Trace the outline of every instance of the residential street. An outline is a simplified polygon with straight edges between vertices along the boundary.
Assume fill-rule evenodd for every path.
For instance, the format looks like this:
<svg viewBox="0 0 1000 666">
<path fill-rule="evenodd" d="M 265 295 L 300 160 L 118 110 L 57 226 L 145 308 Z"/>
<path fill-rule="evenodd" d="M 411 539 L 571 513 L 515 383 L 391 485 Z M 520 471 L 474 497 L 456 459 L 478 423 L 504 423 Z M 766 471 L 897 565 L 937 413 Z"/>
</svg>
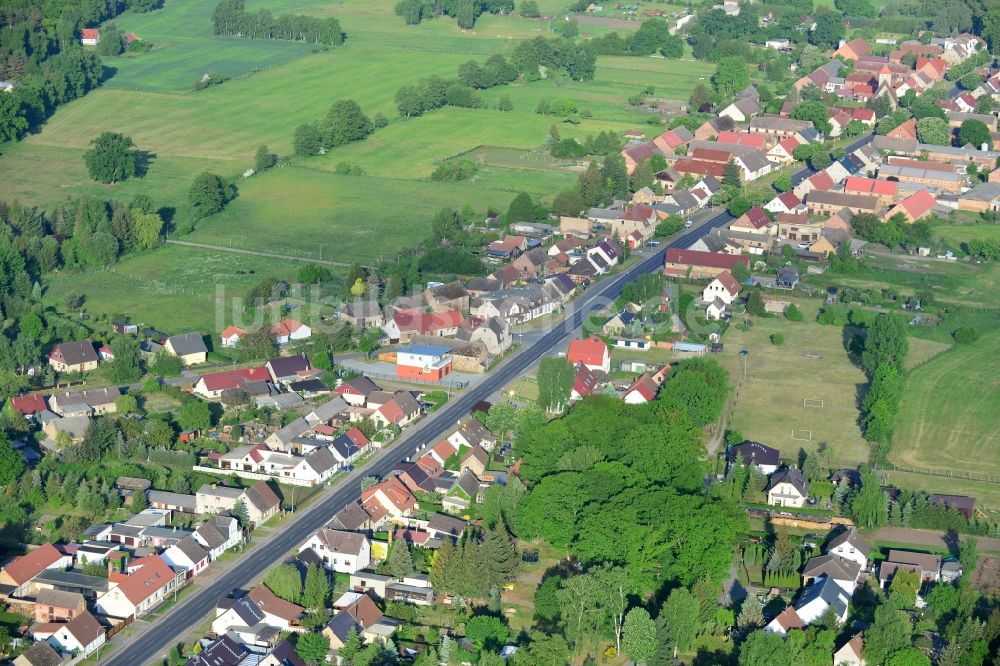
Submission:
<svg viewBox="0 0 1000 666">
<path fill-rule="evenodd" d="M 667 247 L 686 247 L 713 228 L 718 228 L 733 218 L 723 210 L 703 224 L 662 245 L 629 270 L 595 285 L 575 301 L 567 317 L 531 344 L 527 344 L 495 372 L 457 396 L 438 412 L 430 415 L 409 429 L 394 445 L 360 468 L 333 490 L 329 490 L 311 506 L 289 519 L 263 542 L 241 557 L 239 564 L 208 585 L 200 586 L 140 633 L 122 641 L 112 641 L 116 646 L 104 662 L 116 666 L 135 666 L 160 659 L 174 642 L 181 640 L 189 630 L 213 613 L 217 601 L 235 589 L 249 587 L 275 564 L 280 562 L 311 533 L 323 525 L 341 508 L 359 496 L 361 478 L 370 475 L 384 476 L 402 458 L 435 443 L 455 423 L 467 414 L 478 401 L 486 399 L 529 369 L 544 356 L 566 344 L 588 317 L 616 298 L 624 285 L 640 275 L 661 269 Z"/>
</svg>

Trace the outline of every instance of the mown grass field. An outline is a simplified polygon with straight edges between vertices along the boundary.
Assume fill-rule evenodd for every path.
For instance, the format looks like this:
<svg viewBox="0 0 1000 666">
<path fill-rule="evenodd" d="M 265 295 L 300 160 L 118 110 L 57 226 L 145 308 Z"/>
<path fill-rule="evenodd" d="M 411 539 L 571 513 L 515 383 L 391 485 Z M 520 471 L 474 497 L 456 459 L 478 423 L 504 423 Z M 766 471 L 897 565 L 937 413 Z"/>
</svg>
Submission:
<svg viewBox="0 0 1000 666">
<path fill-rule="evenodd" d="M 474 181 L 462 183 L 437 183 L 338 175 L 309 168 L 286 167 L 246 181 L 241 185 L 240 196 L 220 214 L 201 222 L 195 232 L 184 239 L 218 245 L 229 245 L 345 262 L 378 260 L 417 243 L 428 234 L 432 213 L 446 206 L 460 207 L 466 202 L 484 210 L 489 206 L 504 211 L 517 192 Z M 378 182 L 378 196 L 373 196 L 372 185 Z"/>
<path fill-rule="evenodd" d="M 719 357 L 730 372 L 731 382 L 737 391 L 735 405 L 727 427 L 739 432 L 745 437 L 779 449 L 784 457 L 794 459 L 800 448 L 812 453 L 823 441 L 834 447 L 837 464 L 853 466 L 868 460 L 868 447 L 858 425 L 858 395 L 868 379 L 853 362 L 844 347 L 842 328 L 815 324 L 818 307 L 816 300 L 799 300 L 799 306 L 805 316 L 805 321 L 794 323 L 781 318 L 755 318 L 753 326 L 745 332 L 732 325 L 723 336 L 724 351 Z M 742 370 L 739 353 L 743 348 L 748 350 L 746 380 L 741 384 Z M 783 333 L 786 341 L 780 346 L 772 345 L 768 337 L 775 332 Z M 823 401 L 823 407 L 805 407 L 803 399 Z M 818 354 L 819 358 L 807 358 L 807 354 Z M 793 430 L 800 439 L 792 439 Z"/>
<path fill-rule="evenodd" d="M 892 462 L 914 468 L 959 473 L 966 471 L 995 475 L 1000 481 L 1000 433 L 996 426 L 997 415 L 1000 410 L 1000 382 L 996 375 L 996 359 L 1000 351 L 1000 332 L 990 332 L 973 344 L 957 346 L 917 367 L 908 377 L 900 407 L 900 414 L 890 458 Z"/>
<path fill-rule="evenodd" d="M 68 294 L 79 294 L 85 296 L 84 311 L 106 315 L 125 314 L 136 324 L 152 326 L 169 333 L 192 331 L 216 332 L 233 320 L 231 297 L 242 297 L 250 287 L 267 277 L 293 280 L 299 264 L 263 257 L 211 251 L 170 245 L 156 250 L 127 258 L 107 270 L 78 273 L 64 272 L 49 277 L 42 301 L 60 307 Z M 223 287 L 224 300 L 218 298 L 217 287 Z M 219 316 L 225 322 L 219 326 Z"/>
</svg>

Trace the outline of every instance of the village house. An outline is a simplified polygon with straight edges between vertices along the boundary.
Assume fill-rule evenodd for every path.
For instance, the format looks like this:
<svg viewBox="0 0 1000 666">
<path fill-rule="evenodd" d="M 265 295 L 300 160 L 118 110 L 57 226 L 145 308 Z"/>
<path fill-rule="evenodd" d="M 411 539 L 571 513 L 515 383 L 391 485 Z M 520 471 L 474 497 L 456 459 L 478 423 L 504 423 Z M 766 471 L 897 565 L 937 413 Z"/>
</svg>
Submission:
<svg viewBox="0 0 1000 666">
<path fill-rule="evenodd" d="M 8 596 L 18 598 L 27 596 L 29 591 L 29 584 L 37 576 L 47 569 L 65 569 L 71 566 L 73 562 L 72 556 L 63 553 L 50 543 L 46 543 L 11 561 L 0 571 L 0 585 L 9 587 Z"/>
<path fill-rule="evenodd" d="M 86 600 L 80 593 L 65 591 L 44 589 L 37 592 L 35 600 L 35 606 L 33 616 L 35 621 L 39 623 L 67 622 L 86 611 Z"/>
<path fill-rule="evenodd" d="M 236 347 L 241 337 L 246 335 L 246 330 L 233 325 L 229 325 L 221 332 L 220 337 L 221 346 L 224 348 L 231 348 Z"/>
<path fill-rule="evenodd" d="M 305 324 L 297 320 L 290 318 L 285 318 L 280 321 L 271 325 L 271 332 L 279 346 L 311 337 L 312 329 Z"/>
<path fill-rule="evenodd" d="M 656 397 L 660 385 L 651 375 L 644 373 L 633 382 L 626 390 L 622 397 L 624 403 L 629 404 L 645 404 L 653 401 Z"/>
<path fill-rule="evenodd" d="M 398 343 L 407 344 L 414 335 L 431 335 L 441 337 L 454 337 L 464 321 L 464 317 L 461 311 L 457 310 L 442 312 L 422 312 L 408 310 L 395 313 L 393 317 L 384 324 L 382 330 L 393 345 Z"/>
<path fill-rule="evenodd" d="M 923 582 L 935 583 L 940 580 L 941 561 L 939 556 L 933 554 L 908 551 L 894 549 L 890 549 L 887 558 L 879 566 L 879 581 L 884 590 L 888 590 L 893 577 L 898 570 L 905 570 L 914 572 L 919 574 Z"/>
<path fill-rule="evenodd" d="M 592 338 L 571 340 L 566 357 L 571 364 L 581 364 L 593 371 L 599 370 L 605 373 L 610 372 L 610 353 L 606 344 L 596 336 Z"/>
<path fill-rule="evenodd" d="M 64 417 L 81 416 L 93 416 L 117 412 L 115 401 L 121 396 L 121 392 L 116 386 L 111 388 L 95 389 L 74 393 L 66 392 L 52 394 L 49 398 L 49 406 L 52 411 Z"/>
<path fill-rule="evenodd" d="M 827 216 L 835 214 L 844 208 L 855 214 L 862 213 L 878 214 L 882 209 L 878 196 L 828 191 L 816 191 L 810 193 L 807 198 L 807 210 L 810 215 L 821 216 Z"/>
<path fill-rule="evenodd" d="M 100 30 L 95 28 L 82 28 L 80 31 L 80 41 L 82 46 L 96 46 L 99 42 L 101 38 Z"/>
<path fill-rule="evenodd" d="M 767 495 L 767 503 L 772 506 L 801 508 L 804 504 L 809 495 L 809 482 L 796 468 L 784 468 L 772 474 L 766 491 Z"/>
<path fill-rule="evenodd" d="M 926 190 L 919 190 L 890 207 L 883 215 L 883 219 L 887 220 L 898 214 L 902 214 L 906 222 L 912 223 L 931 215 L 937 203 L 934 197 Z"/>
<path fill-rule="evenodd" d="M 431 382 L 440 382 L 452 372 L 452 360 L 450 354 L 451 348 L 446 346 L 412 345 L 411 346 L 398 349 L 396 353 L 396 376 L 405 380 L 413 380 Z"/>
<path fill-rule="evenodd" d="M 371 548 L 368 539 L 360 533 L 335 530 L 324 527 L 313 534 L 299 547 L 300 552 L 310 548 L 320 557 L 323 565 L 326 569 L 340 573 L 352 574 L 369 566 L 371 562 Z"/>
<path fill-rule="evenodd" d="M 340 313 L 340 317 L 352 326 L 363 330 L 370 328 L 381 328 L 385 322 L 385 317 L 382 309 L 378 302 L 373 300 L 360 300 L 360 299 L 346 305 Z"/>
<path fill-rule="evenodd" d="M 763 115 L 751 119 L 749 125 L 749 132 L 753 134 L 762 134 L 766 139 L 768 148 L 784 139 L 789 138 L 806 139 L 807 135 L 811 136 L 811 131 L 815 131 L 811 122 L 771 115 Z"/>
<path fill-rule="evenodd" d="M 229 516 L 216 515 L 200 525 L 191 536 L 208 551 L 211 560 L 215 560 L 229 549 L 238 544 L 242 536 L 237 520 Z"/>
<path fill-rule="evenodd" d="M 224 391 L 246 387 L 250 383 L 260 381 L 269 382 L 271 378 L 266 368 L 261 367 L 257 368 L 246 368 L 209 374 L 201 377 L 195 385 L 192 392 L 206 399 L 217 399 L 221 397 Z"/>
<path fill-rule="evenodd" d="M 800 199 L 792 192 L 785 192 L 776 197 L 763 206 L 764 210 L 768 211 L 776 215 L 784 213 L 797 213 L 804 212 L 806 208 Z"/>
<path fill-rule="evenodd" d="M 745 123 L 762 111 L 759 101 L 752 96 L 746 96 L 738 99 L 720 111 L 718 115 L 730 119 L 735 123 Z"/>
<path fill-rule="evenodd" d="M 806 589 L 795 606 L 795 611 L 804 625 L 808 625 L 817 620 L 831 609 L 839 624 L 846 622 L 850 598 L 850 593 L 842 588 L 836 581 L 831 578 L 823 576 Z"/>
<path fill-rule="evenodd" d="M 194 537 L 188 536 L 167 548 L 161 555 L 164 561 L 173 568 L 184 570 L 188 578 L 193 578 L 206 569 L 210 561 L 210 554 Z"/>
<path fill-rule="evenodd" d="M 205 362 L 207 358 L 207 348 L 202 337 L 199 333 L 186 333 L 168 337 L 164 344 L 164 348 L 169 354 L 179 357 L 183 365 L 187 366 Z"/>
<path fill-rule="evenodd" d="M 435 312 L 466 311 L 469 307 L 470 294 L 459 280 L 447 283 L 430 286 L 424 291 L 424 298 L 428 306 Z"/>
<path fill-rule="evenodd" d="M 747 441 L 737 445 L 731 446 L 726 454 L 730 466 L 738 461 L 747 466 L 753 465 L 761 474 L 770 475 L 777 471 L 781 464 L 780 452 L 776 449 L 754 441 Z"/>
<path fill-rule="evenodd" d="M 810 558 L 803 569 L 803 586 L 814 583 L 824 576 L 830 578 L 849 594 L 853 594 L 862 568 L 856 561 L 844 559 L 832 554 L 827 554 Z"/>
<path fill-rule="evenodd" d="M 9 399 L 5 406 L 9 412 L 19 414 L 26 419 L 33 420 L 38 415 L 48 410 L 48 406 L 45 396 L 40 394 L 28 394 L 30 395 L 13 396 Z"/>
<path fill-rule="evenodd" d="M 857 633 L 846 643 L 837 650 L 833 656 L 833 663 L 837 666 L 868 666 L 863 656 L 863 634 Z"/>
<path fill-rule="evenodd" d="M 664 274 L 670 277 L 689 277 L 693 279 L 713 278 L 725 271 L 731 271 L 736 265 L 741 264 L 749 270 L 749 257 L 674 248 L 669 248 L 666 253 Z"/>
<path fill-rule="evenodd" d="M 49 365 L 57 372 L 66 373 L 73 372 L 82 373 L 94 370 L 98 367 L 99 358 L 92 341 L 88 340 L 60 343 L 49 352 L 48 361 Z"/>
<path fill-rule="evenodd" d="M 370 515 L 389 515 L 396 519 L 408 517 L 418 507 L 416 499 L 400 480 L 394 476 L 386 479 L 362 491 L 361 498 L 362 505 Z"/>
<path fill-rule="evenodd" d="M 964 174 L 957 173 L 954 167 L 946 164 L 938 164 L 932 163 L 922 164 L 917 160 L 905 160 L 904 164 L 894 161 L 880 167 L 878 175 L 882 179 L 909 184 L 918 188 L 927 188 L 941 192 L 959 193 L 966 186 L 966 178 Z"/>
<path fill-rule="evenodd" d="M 867 568 L 868 556 L 871 550 L 871 546 L 854 528 L 844 530 L 828 542 L 826 549 L 827 553 L 855 563 L 863 570 Z"/>
<path fill-rule="evenodd" d="M 61 625 L 47 638 L 47 642 L 64 654 L 71 655 L 76 659 L 83 659 L 96 651 L 106 640 L 106 630 L 91 613 L 84 611 L 66 623 Z"/>
<path fill-rule="evenodd" d="M 185 576 L 184 572 L 175 572 L 160 556 L 152 555 L 130 562 L 128 566 L 128 575 L 117 585 L 96 599 L 95 608 L 101 614 L 115 618 L 139 617 L 146 614 L 166 599 L 167 595 L 181 584 Z"/>
<path fill-rule="evenodd" d="M 597 379 L 593 372 L 582 363 L 577 363 L 574 368 L 574 381 L 571 388 L 570 400 L 573 402 L 578 401 L 592 394 L 598 383 Z"/>
<path fill-rule="evenodd" d="M 268 371 L 273 384 L 283 384 L 301 380 L 313 376 L 315 371 L 305 354 L 298 354 L 291 356 L 274 358 L 269 360 L 264 366 Z"/>
<path fill-rule="evenodd" d="M 721 319 L 727 307 L 733 303 L 738 295 L 741 288 L 739 281 L 735 279 L 729 271 L 724 271 L 714 278 L 709 284 L 704 287 L 702 294 L 702 301 L 706 307 L 706 319 L 715 320 Z"/>
</svg>

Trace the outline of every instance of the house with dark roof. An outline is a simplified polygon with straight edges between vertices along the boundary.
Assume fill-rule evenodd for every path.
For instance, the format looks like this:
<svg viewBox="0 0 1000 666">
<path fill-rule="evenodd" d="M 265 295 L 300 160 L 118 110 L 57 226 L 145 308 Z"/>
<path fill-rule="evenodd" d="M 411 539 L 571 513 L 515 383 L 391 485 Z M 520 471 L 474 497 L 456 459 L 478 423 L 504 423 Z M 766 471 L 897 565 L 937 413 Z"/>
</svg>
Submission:
<svg viewBox="0 0 1000 666">
<path fill-rule="evenodd" d="M 76 658 L 84 658 L 95 652 L 106 641 L 106 630 L 91 613 L 84 611 L 67 623 L 62 625 L 48 638 L 48 642 L 59 649 L 62 653 L 72 655 Z"/>
<path fill-rule="evenodd" d="M 953 510 L 957 511 L 962 514 L 968 519 L 972 520 L 975 510 L 975 498 L 966 496 L 939 494 L 932 494 L 930 500 L 931 504 L 940 505 Z"/>
<path fill-rule="evenodd" d="M 251 650 L 245 645 L 227 635 L 223 634 L 200 652 L 190 657 L 184 666 L 240 666 L 244 660 L 251 654 Z"/>
<path fill-rule="evenodd" d="M 862 567 L 857 562 L 844 559 L 836 555 L 828 554 L 810 558 L 803 569 L 803 586 L 809 585 L 823 576 L 831 578 L 850 595 L 854 592 Z"/>
<path fill-rule="evenodd" d="M 826 546 L 826 552 L 857 564 L 862 569 L 866 569 L 871 546 L 858 532 L 854 527 L 842 531 L 831 539 Z"/>
<path fill-rule="evenodd" d="M 823 575 L 804 591 L 795 606 L 795 610 L 804 625 L 808 625 L 821 617 L 831 609 L 840 624 L 846 621 L 851 594 L 844 589 L 833 579 Z"/>
<path fill-rule="evenodd" d="M 210 561 L 210 554 L 194 537 L 188 536 L 166 549 L 160 556 L 172 567 L 183 569 L 187 572 L 187 578 L 193 578 L 206 569 Z"/>
<path fill-rule="evenodd" d="M 170 354 L 179 357 L 182 363 L 187 366 L 205 362 L 207 358 L 207 348 L 201 334 L 194 332 L 169 336 L 164 344 L 164 349 Z"/>
<path fill-rule="evenodd" d="M 804 504 L 809 495 L 809 482 L 800 471 L 794 468 L 784 468 L 772 474 L 766 490 L 768 504 L 780 507 L 794 507 L 801 508 Z"/>
<path fill-rule="evenodd" d="M 754 441 L 746 441 L 738 445 L 731 446 L 727 453 L 727 459 L 730 465 L 738 461 L 747 466 L 754 465 L 762 474 L 769 475 L 777 471 L 781 464 L 780 452 L 776 449 Z"/>
<path fill-rule="evenodd" d="M 64 373 L 75 372 L 80 373 L 87 372 L 97 369 L 99 358 L 93 342 L 89 340 L 76 341 L 60 343 L 51 350 L 48 357 L 48 364 L 57 372 Z"/>
<path fill-rule="evenodd" d="M 281 357 L 270 359 L 265 365 L 273 383 L 289 383 L 313 376 L 315 371 L 305 354 L 297 354 L 291 356 Z"/>
<path fill-rule="evenodd" d="M 364 535 L 354 532 L 341 531 L 323 527 L 313 534 L 300 546 L 299 550 L 311 549 L 318 554 L 325 568 L 332 571 L 349 574 L 367 568 L 371 562 L 371 549 L 369 541 Z"/>
<path fill-rule="evenodd" d="M 13 661 L 14 666 L 61 666 L 63 662 L 61 657 L 47 641 L 40 641 L 35 643 L 25 651 L 16 657 Z"/>
</svg>

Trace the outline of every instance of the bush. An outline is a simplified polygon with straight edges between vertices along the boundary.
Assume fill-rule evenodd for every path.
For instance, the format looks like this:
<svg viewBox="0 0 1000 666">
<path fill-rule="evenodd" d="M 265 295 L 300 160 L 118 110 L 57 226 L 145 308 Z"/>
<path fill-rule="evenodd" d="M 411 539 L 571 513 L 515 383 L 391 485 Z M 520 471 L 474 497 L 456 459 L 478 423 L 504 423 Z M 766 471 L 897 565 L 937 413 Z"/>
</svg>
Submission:
<svg viewBox="0 0 1000 666">
<path fill-rule="evenodd" d="M 804 317 L 802 313 L 794 303 L 788 306 L 785 313 L 785 318 L 790 321 L 795 322 L 799 322 L 803 321 Z"/>
<path fill-rule="evenodd" d="M 972 326 L 963 326 L 952 332 L 952 336 L 957 344 L 967 344 L 975 342 L 979 336 L 978 330 Z"/>
<path fill-rule="evenodd" d="M 784 337 L 783 333 L 772 333 L 769 338 L 772 344 L 778 346 L 784 344 Z"/>
<path fill-rule="evenodd" d="M 477 173 L 478 169 L 477 165 L 469 160 L 460 160 L 456 161 L 449 161 L 439 165 L 431 175 L 431 179 L 435 181 L 461 181 L 470 179 Z"/>
</svg>

